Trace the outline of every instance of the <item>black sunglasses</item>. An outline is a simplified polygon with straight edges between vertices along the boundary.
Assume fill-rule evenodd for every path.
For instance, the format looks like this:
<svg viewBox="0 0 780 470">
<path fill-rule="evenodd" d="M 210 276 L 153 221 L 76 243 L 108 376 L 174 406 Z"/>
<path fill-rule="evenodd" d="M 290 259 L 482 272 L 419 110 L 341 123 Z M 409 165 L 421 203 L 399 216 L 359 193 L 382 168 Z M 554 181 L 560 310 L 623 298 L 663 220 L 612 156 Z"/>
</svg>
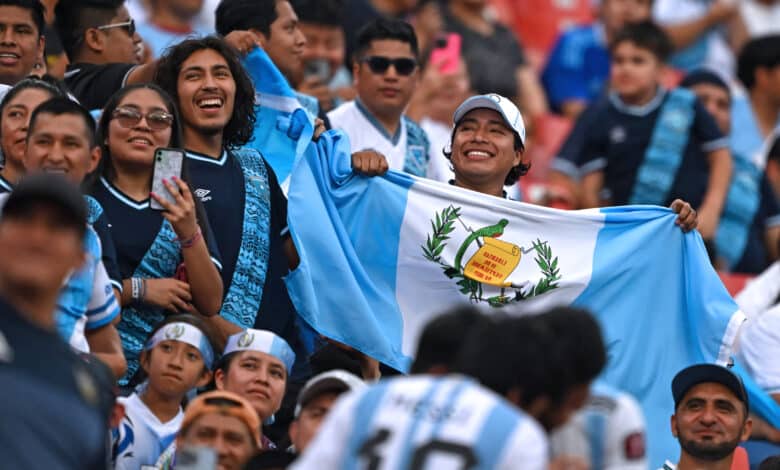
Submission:
<svg viewBox="0 0 780 470">
<path fill-rule="evenodd" d="M 376 74 L 384 74 L 392 64 L 398 74 L 404 76 L 408 76 L 413 73 L 417 66 L 417 60 L 410 58 L 392 58 L 381 56 L 370 56 L 362 59 L 361 62 L 366 63 L 371 71 Z"/>
<path fill-rule="evenodd" d="M 104 30 L 116 28 L 124 28 L 128 34 L 128 35 L 133 36 L 136 31 L 136 26 L 134 21 L 135 20 L 131 19 L 125 22 L 110 24 L 99 26 L 95 29 Z"/>
<path fill-rule="evenodd" d="M 160 110 L 154 110 L 144 115 L 140 111 L 130 108 L 119 107 L 113 111 L 112 116 L 119 124 L 122 128 L 132 128 L 139 124 L 142 118 L 145 118 L 146 122 L 150 129 L 157 131 L 163 130 L 168 128 L 172 125 L 174 118 L 173 114 Z"/>
</svg>

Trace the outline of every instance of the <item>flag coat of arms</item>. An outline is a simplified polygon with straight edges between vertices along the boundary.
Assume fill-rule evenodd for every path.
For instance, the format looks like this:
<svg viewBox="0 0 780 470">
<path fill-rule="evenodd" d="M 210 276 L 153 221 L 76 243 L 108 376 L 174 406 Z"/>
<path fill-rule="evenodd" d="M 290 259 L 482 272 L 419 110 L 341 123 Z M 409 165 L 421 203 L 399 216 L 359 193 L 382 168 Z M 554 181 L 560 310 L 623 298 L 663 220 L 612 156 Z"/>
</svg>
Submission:
<svg viewBox="0 0 780 470">
<path fill-rule="evenodd" d="M 650 463 L 660 463 L 679 454 L 679 446 L 671 435 L 669 417 L 674 411 L 670 385 L 675 372 L 696 362 L 728 362 L 743 316 L 711 266 L 698 232 L 682 233 L 670 209 L 653 206 L 631 206 L 578 211 L 563 211 L 501 199 L 392 171 L 378 178 L 352 174 L 348 142 L 343 134 L 330 130 L 309 148 L 292 172 L 287 220 L 302 262 L 285 280 L 299 314 L 318 332 L 355 348 L 399 370 L 407 371 L 422 327 L 436 315 L 462 303 L 480 306 L 486 313 L 527 314 L 564 304 L 589 308 L 599 320 L 608 350 L 608 364 L 602 377 L 605 382 L 631 393 L 641 401 L 648 424 Z M 748 380 L 752 408 L 756 402 L 772 422 L 780 423 L 777 407 Z"/>
</svg>

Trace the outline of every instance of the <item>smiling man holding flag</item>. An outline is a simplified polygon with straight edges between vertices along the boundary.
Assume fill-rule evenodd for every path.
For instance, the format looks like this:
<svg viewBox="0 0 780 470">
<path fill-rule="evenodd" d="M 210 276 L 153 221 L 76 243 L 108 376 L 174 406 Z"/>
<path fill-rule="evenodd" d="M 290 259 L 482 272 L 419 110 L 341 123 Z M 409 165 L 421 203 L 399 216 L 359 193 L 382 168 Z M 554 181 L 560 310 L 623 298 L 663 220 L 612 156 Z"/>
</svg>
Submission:
<svg viewBox="0 0 780 470">
<path fill-rule="evenodd" d="M 289 215 L 292 236 L 302 262 L 286 279 L 296 309 L 317 331 L 400 370 L 407 370 L 421 327 L 432 317 L 458 304 L 472 303 L 494 312 L 524 314 L 564 303 L 594 310 L 602 326 L 609 351 L 609 362 L 602 379 L 637 396 L 648 419 L 649 462 L 660 462 L 678 450 L 666 431 L 671 404 L 666 390 L 675 372 L 695 362 L 726 362 L 744 316 L 732 301 L 709 263 L 700 235 L 684 232 L 696 227 L 696 214 L 687 203 L 675 200 L 671 210 L 650 205 L 567 212 L 501 199 L 503 184 L 515 182 L 529 167 L 524 159 L 525 131 L 518 109 L 498 94 L 471 97 L 455 112 L 450 158 L 456 176 L 452 186 L 391 171 L 371 179 L 354 173 L 383 174 L 387 167 L 381 155 L 363 154 L 349 159 L 349 144 L 338 132 L 326 132 L 297 165 L 291 177 Z M 767 405 L 763 413 L 772 422 L 780 421 L 777 409 Z M 759 392 L 748 384 L 751 393 Z"/>
</svg>

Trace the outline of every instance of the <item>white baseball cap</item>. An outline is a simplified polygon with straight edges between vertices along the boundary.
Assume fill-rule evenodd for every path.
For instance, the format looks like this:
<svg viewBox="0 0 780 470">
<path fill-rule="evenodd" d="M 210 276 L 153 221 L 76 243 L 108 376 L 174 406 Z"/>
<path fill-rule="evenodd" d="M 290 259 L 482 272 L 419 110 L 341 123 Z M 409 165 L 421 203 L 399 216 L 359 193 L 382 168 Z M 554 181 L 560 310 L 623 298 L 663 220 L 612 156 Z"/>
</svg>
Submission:
<svg viewBox="0 0 780 470">
<path fill-rule="evenodd" d="M 491 109 L 498 112 L 503 118 L 505 122 L 511 129 L 515 131 L 520 138 L 523 145 L 525 145 L 526 133 L 523 119 L 519 110 L 512 101 L 507 98 L 492 92 L 491 94 L 479 95 L 473 96 L 465 100 L 456 110 L 453 117 L 454 124 L 457 125 L 466 114 L 475 109 L 484 108 Z"/>
<path fill-rule="evenodd" d="M 305 384 L 298 397 L 294 413 L 294 417 L 298 417 L 303 407 L 316 397 L 325 392 L 331 392 L 342 393 L 361 389 L 366 386 L 364 382 L 356 376 L 344 370 L 331 370 L 317 375 L 313 377 Z"/>
</svg>

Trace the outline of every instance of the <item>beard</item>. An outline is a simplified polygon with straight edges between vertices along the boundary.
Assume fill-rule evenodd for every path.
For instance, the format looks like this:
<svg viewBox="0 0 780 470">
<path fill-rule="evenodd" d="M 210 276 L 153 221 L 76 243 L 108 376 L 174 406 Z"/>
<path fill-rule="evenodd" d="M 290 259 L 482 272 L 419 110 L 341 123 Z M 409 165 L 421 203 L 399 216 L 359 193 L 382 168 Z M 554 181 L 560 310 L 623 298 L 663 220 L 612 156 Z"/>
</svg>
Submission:
<svg viewBox="0 0 780 470">
<path fill-rule="evenodd" d="M 718 461 L 725 458 L 734 452 L 740 441 L 739 435 L 734 440 L 716 444 L 713 443 L 699 442 L 681 437 L 679 439 L 681 447 L 686 453 L 698 459 L 706 461 Z"/>
</svg>

